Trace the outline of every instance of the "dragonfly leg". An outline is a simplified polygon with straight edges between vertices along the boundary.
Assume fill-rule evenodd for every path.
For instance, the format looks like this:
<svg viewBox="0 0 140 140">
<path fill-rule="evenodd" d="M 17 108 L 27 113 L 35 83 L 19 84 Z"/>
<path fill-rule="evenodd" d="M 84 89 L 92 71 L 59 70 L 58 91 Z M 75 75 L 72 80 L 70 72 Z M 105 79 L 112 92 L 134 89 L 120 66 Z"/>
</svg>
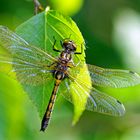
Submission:
<svg viewBox="0 0 140 140">
<path fill-rule="evenodd" d="M 55 67 L 56 67 L 57 62 L 55 62 L 49 65 L 46 66 L 53 69 Z"/>
<path fill-rule="evenodd" d="M 76 52 L 73 54 L 82 54 L 83 52 L 83 45 L 81 43 L 81 52 Z"/>
<path fill-rule="evenodd" d="M 79 57 L 76 55 L 75 55 L 78 59 L 79 60 L 77 64 L 74 64 L 75 67 L 79 65 L 81 61 Z"/>
<path fill-rule="evenodd" d="M 53 50 L 57 52 L 61 52 L 61 51 L 55 48 L 56 40 L 54 36 L 53 35 L 54 42 L 53 46 Z"/>
</svg>

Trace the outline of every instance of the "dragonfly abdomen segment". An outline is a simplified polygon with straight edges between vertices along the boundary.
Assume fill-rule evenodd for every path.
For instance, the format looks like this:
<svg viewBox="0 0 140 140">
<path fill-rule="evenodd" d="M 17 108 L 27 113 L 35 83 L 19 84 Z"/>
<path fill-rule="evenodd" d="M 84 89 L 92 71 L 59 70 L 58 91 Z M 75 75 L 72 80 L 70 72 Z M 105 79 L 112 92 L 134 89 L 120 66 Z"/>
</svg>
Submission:
<svg viewBox="0 0 140 140">
<path fill-rule="evenodd" d="M 65 73 L 62 71 L 55 71 L 54 73 L 55 79 L 59 80 L 63 80 L 65 77 Z"/>
<path fill-rule="evenodd" d="M 62 80 L 58 80 L 56 79 L 55 85 L 51 96 L 49 102 L 49 103 L 47 107 L 46 111 L 42 120 L 41 128 L 40 131 L 45 131 L 45 130 L 47 127 L 48 126 L 51 115 L 54 105 L 56 97 L 57 92 L 59 87 L 59 85 L 61 81 Z"/>
</svg>

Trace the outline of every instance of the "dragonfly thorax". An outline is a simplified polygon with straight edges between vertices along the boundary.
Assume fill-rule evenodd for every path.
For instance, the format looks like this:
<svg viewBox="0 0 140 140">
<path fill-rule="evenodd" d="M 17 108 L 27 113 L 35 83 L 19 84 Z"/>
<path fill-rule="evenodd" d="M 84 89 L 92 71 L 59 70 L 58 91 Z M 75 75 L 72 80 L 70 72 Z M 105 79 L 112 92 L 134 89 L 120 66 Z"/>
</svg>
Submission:
<svg viewBox="0 0 140 140">
<path fill-rule="evenodd" d="M 69 62 L 69 60 L 70 62 L 72 58 L 71 53 L 65 52 L 67 51 L 62 51 L 59 59 L 60 59 L 61 63 L 65 64 Z"/>
<path fill-rule="evenodd" d="M 72 40 L 66 39 L 62 42 L 64 43 L 61 43 L 62 46 L 64 50 L 61 52 L 59 59 L 62 64 L 66 64 L 71 61 L 72 61 L 72 53 L 73 55 L 76 50 L 76 45 Z"/>
</svg>

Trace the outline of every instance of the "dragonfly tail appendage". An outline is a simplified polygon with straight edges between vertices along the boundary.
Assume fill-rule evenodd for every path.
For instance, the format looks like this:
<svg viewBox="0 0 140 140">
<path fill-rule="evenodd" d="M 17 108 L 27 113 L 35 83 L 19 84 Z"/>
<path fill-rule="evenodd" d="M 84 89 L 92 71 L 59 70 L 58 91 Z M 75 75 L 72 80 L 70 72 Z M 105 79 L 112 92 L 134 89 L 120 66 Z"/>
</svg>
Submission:
<svg viewBox="0 0 140 140">
<path fill-rule="evenodd" d="M 45 130 L 47 127 L 49 123 L 50 118 L 51 116 L 55 101 L 57 92 L 59 87 L 60 82 L 58 81 L 60 80 L 56 80 L 54 88 L 51 96 L 47 107 L 46 111 L 42 120 L 41 127 L 40 131 L 45 131 Z"/>
</svg>

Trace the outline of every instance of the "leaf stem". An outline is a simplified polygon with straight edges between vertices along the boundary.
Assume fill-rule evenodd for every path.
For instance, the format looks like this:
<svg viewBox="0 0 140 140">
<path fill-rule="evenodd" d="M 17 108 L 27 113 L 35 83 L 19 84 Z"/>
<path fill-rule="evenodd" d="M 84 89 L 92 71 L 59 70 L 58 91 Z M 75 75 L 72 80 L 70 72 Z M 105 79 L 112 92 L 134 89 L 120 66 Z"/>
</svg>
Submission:
<svg viewBox="0 0 140 140">
<path fill-rule="evenodd" d="M 44 10 L 44 9 L 38 0 L 33 0 L 34 6 L 34 13 L 35 15 L 39 12 L 38 11 L 40 12 Z"/>
</svg>

